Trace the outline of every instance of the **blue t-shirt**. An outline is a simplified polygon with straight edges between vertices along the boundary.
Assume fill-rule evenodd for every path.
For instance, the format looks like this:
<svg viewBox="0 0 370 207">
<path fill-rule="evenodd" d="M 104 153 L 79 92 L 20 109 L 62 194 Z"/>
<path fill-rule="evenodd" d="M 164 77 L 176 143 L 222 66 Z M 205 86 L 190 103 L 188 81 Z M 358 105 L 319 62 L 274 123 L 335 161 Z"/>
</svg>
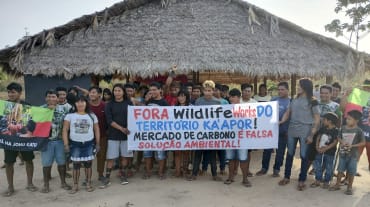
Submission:
<svg viewBox="0 0 370 207">
<path fill-rule="evenodd" d="M 279 107 L 279 121 L 281 120 L 285 112 L 286 112 L 289 107 L 289 106 L 291 99 L 289 98 L 285 98 L 275 97 L 270 100 L 272 101 L 278 101 Z M 279 134 L 283 134 L 287 132 L 288 131 L 289 121 L 288 119 L 287 121 L 279 125 Z"/>
</svg>

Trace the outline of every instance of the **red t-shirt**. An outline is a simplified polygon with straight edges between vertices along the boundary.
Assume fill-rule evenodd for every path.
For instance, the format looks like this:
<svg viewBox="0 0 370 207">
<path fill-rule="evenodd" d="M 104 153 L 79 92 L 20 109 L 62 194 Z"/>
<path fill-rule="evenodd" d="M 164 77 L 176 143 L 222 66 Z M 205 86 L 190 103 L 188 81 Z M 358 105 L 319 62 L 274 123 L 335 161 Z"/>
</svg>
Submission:
<svg viewBox="0 0 370 207">
<path fill-rule="evenodd" d="M 177 97 L 175 96 L 167 95 L 166 94 L 165 99 L 170 106 L 175 106 L 177 102 Z"/>
<path fill-rule="evenodd" d="M 93 113 L 97 116 L 98 120 L 98 121 L 100 132 L 101 137 L 106 137 L 107 123 L 106 124 L 105 109 L 105 104 L 102 100 L 98 106 L 93 106 L 95 105 L 90 104 L 90 108 Z"/>
</svg>

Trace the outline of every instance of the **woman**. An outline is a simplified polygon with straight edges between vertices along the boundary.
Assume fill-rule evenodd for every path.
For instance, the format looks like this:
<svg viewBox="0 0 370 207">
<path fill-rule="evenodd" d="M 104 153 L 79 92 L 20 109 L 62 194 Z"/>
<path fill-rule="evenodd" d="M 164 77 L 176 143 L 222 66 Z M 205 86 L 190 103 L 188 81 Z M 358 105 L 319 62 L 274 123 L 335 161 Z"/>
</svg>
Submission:
<svg viewBox="0 0 370 207">
<path fill-rule="evenodd" d="M 106 103 L 109 103 L 107 102 L 111 101 L 112 97 L 112 93 L 110 89 L 109 88 L 105 88 L 103 91 L 103 96 L 102 100 Z"/>
<path fill-rule="evenodd" d="M 299 140 L 300 146 L 301 167 L 299 177 L 299 183 L 297 189 L 302 192 L 306 187 L 305 182 L 307 177 L 308 163 L 307 153 L 308 149 L 308 145 L 312 143 L 314 134 L 316 133 L 319 127 L 320 119 L 320 110 L 318 105 L 318 101 L 313 97 L 313 86 L 312 81 L 306 78 L 304 78 L 299 80 L 299 84 L 297 90 L 297 97 L 293 99 L 289 107 L 285 113 L 280 123 L 284 123 L 290 117 L 288 132 L 288 151 L 286 159 L 284 179 L 279 182 L 279 185 L 285 185 L 290 182 L 290 178 L 292 165 L 297 143 Z"/>
<path fill-rule="evenodd" d="M 189 157 L 189 152 L 191 151 L 186 151 L 178 150 L 174 152 L 175 160 L 175 177 L 179 177 L 188 173 Z M 179 92 L 177 95 L 177 101 L 176 106 L 189 106 L 190 104 L 190 94 L 185 90 L 183 89 L 179 91 Z"/>
<path fill-rule="evenodd" d="M 97 117 L 92 113 L 90 111 L 87 99 L 83 96 L 77 96 L 74 105 L 74 112 L 66 115 L 64 119 L 63 128 L 63 138 L 65 150 L 66 152 L 70 152 L 73 165 L 73 179 L 74 183 L 70 194 L 74 194 L 79 190 L 78 186 L 80 173 L 80 168 L 82 164 L 85 168 L 85 172 L 87 181 L 86 186 L 86 190 L 90 192 L 94 191 L 94 187 L 91 185 L 92 169 L 92 161 L 96 152 L 100 150 L 100 134 L 98 122 Z M 69 141 L 68 136 L 70 139 Z"/>
</svg>

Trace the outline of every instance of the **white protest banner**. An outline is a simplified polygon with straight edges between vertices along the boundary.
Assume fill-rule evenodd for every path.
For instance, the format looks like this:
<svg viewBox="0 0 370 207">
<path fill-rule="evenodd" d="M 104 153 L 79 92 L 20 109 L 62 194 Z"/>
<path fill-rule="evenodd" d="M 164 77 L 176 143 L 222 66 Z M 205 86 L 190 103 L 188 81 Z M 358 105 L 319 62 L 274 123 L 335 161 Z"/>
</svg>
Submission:
<svg viewBox="0 0 370 207">
<path fill-rule="evenodd" d="M 129 106 L 128 111 L 128 128 L 130 131 L 128 138 L 128 146 L 129 150 L 137 150 L 142 151 L 151 150 L 155 151 L 162 150 L 185 150 L 208 149 L 262 149 L 277 148 L 278 144 L 278 102 L 263 102 L 261 103 L 253 103 L 229 105 L 186 106 L 185 107 L 175 106 Z"/>
</svg>

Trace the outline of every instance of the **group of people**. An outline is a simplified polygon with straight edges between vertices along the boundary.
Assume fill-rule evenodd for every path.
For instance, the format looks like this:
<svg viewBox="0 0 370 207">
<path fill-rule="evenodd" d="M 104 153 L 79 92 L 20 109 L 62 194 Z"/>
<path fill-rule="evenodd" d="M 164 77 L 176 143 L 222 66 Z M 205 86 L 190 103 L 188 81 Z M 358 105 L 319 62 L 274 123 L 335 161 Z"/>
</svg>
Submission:
<svg viewBox="0 0 370 207">
<path fill-rule="evenodd" d="M 128 105 L 169 106 L 239 104 L 272 101 L 277 101 L 279 105 L 279 136 L 272 176 L 279 177 L 286 152 L 284 177 L 278 184 L 282 186 L 287 185 L 290 181 L 293 158 L 299 141 L 301 163 L 297 189 L 301 191 L 305 189 L 308 171 L 312 163 L 316 181 L 309 186 L 314 187 L 321 186 L 330 190 L 339 190 L 342 181 L 347 182 L 346 194 L 352 194 L 352 184 L 357 171 L 357 163 L 365 145 L 365 138 L 370 143 L 369 136 L 361 130 L 363 117 L 362 112 L 354 110 L 344 114 L 347 93 L 340 99 L 339 94 L 341 87 L 337 82 L 332 85 L 322 85 L 319 90 L 319 100 L 314 97 L 312 80 L 305 78 L 299 80 L 296 97 L 289 98 L 289 84 L 281 81 L 278 85 L 278 96 L 273 98 L 267 92 L 267 86 L 263 84 L 259 85 L 258 94 L 253 96 L 253 86 L 249 84 L 242 84 L 240 89 L 235 88 L 230 90 L 227 85 L 216 84 L 210 80 L 204 81 L 202 85 L 184 84 L 174 81 L 175 75 L 172 71 L 163 85 L 155 81 L 146 86 L 140 86 L 130 83 L 113 85 L 112 91 L 94 86 L 87 90 L 77 86 L 69 90 L 63 87 L 47 90 L 45 94 L 45 107 L 54 110 L 52 125 L 47 148 L 41 152 L 41 163 L 43 167 L 43 176 L 44 186 L 40 191 L 47 194 L 50 190 L 49 181 L 54 160 L 56 161 L 62 188 L 73 194 L 79 191 L 80 167 L 86 168 L 83 184 L 88 192 L 95 191 L 92 182 L 92 162 L 96 156 L 98 177 L 100 183 L 99 188 L 105 188 L 111 184 L 111 173 L 117 164 L 120 169 L 120 184 L 127 185 L 133 169 L 139 170 L 143 159 L 145 167 L 142 179 L 151 179 L 154 159 L 158 164 L 158 179 L 165 179 L 166 175 L 168 151 L 139 151 L 135 152 L 128 150 L 127 136 L 131 133 L 128 127 Z M 246 149 L 219 150 L 174 151 L 173 163 L 175 170 L 174 177 L 184 176 L 189 181 L 195 180 L 197 176 L 205 173 L 209 164 L 211 164 L 212 181 L 222 181 L 217 172 L 217 157 L 220 164 L 220 173 L 224 175 L 226 163 L 228 162 L 228 176 L 224 183 L 228 185 L 234 182 L 239 165 L 242 173 L 242 184 L 247 187 L 253 186 L 248 177 L 255 176 L 250 170 L 251 150 Z M 16 157 L 20 154 L 26 164 L 27 180 L 27 190 L 32 191 L 39 190 L 32 182 L 34 153 L 29 151 L 13 151 L 5 149 L 5 164 L 8 188 L 3 196 L 11 196 L 14 192 L 13 180 Z M 12 82 L 8 87 L 8 101 L 21 103 L 22 86 Z M 263 149 L 262 166 L 256 175 L 261 176 L 268 173 L 271 155 L 275 149 Z M 69 162 L 72 162 L 72 186 L 66 183 L 66 179 Z M 366 144 L 370 171 L 370 145 Z M 334 174 L 338 177 L 337 182 L 330 184 Z M 338 157 L 338 173 L 334 172 Z M 363 89 L 370 91 L 370 84 Z"/>
</svg>

